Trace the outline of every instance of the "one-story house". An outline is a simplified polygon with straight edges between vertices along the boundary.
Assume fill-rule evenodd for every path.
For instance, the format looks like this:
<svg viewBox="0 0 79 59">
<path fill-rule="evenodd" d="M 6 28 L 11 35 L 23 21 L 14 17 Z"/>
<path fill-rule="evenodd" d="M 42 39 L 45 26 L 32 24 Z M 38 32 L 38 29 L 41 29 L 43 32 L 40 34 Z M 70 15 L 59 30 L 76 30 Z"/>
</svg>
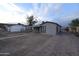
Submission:
<svg viewBox="0 0 79 59">
<path fill-rule="evenodd" d="M 34 32 L 37 32 L 44 33 L 52 35 L 56 35 L 56 34 L 61 32 L 61 26 L 59 24 L 52 22 L 50 22 L 46 21 L 48 22 L 43 22 L 42 24 L 34 26 Z"/>
<path fill-rule="evenodd" d="M 69 27 L 69 32 L 70 32 L 77 33 L 75 32 L 79 33 L 79 26 L 75 26 L 73 27 Z"/>
<path fill-rule="evenodd" d="M 0 23 L 1 28 L 0 26 L 0 28 L 3 29 L 5 30 L 3 31 L 14 32 L 20 32 L 25 31 L 26 27 L 25 25 L 21 24 L 17 23 L 19 24 L 12 24 Z"/>
<path fill-rule="evenodd" d="M 76 27 L 69 27 L 69 32 L 71 32 L 75 33 L 76 31 Z"/>
</svg>

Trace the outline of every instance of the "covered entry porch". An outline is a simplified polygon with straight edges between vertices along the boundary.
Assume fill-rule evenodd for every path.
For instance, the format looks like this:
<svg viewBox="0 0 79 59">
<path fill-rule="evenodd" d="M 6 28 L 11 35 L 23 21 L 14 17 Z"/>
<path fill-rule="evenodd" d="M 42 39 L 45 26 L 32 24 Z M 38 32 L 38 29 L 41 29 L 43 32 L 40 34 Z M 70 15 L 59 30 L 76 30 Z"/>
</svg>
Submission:
<svg viewBox="0 0 79 59">
<path fill-rule="evenodd" d="M 33 28 L 34 33 L 35 32 L 40 32 L 38 33 L 42 32 L 46 32 L 46 26 L 36 26 L 34 27 Z"/>
</svg>

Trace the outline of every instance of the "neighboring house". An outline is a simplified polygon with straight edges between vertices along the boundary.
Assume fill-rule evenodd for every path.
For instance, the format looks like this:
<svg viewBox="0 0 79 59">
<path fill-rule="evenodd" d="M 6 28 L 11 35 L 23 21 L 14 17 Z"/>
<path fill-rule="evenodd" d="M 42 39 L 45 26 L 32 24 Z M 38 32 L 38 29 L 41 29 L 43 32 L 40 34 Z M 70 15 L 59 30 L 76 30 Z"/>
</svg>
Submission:
<svg viewBox="0 0 79 59">
<path fill-rule="evenodd" d="M 46 33 L 51 35 L 55 35 L 60 32 L 61 32 L 61 26 L 59 24 L 52 22 L 43 22 L 42 24 L 34 26 L 34 32 Z"/>
<path fill-rule="evenodd" d="M 75 32 L 79 33 L 79 26 L 75 26 L 77 27 L 69 27 L 69 31 L 73 33 L 77 33 Z"/>
<path fill-rule="evenodd" d="M 77 28 L 76 26 L 76 30 L 79 34 L 79 25 Z"/>
<path fill-rule="evenodd" d="M 75 33 L 76 31 L 76 27 L 69 27 L 69 32 Z"/>
<path fill-rule="evenodd" d="M 9 32 L 20 32 L 24 31 L 31 32 L 33 31 L 34 32 L 44 33 L 52 35 L 56 35 L 56 34 L 61 32 L 61 26 L 59 24 L 52 22 L 43 22 L 43 23 L 38 25 L 30 26 L 26 25 L 28 26 L 21 24 L 1 24 L 3 25 L 3 29 Z"/>
<path fill-rule="evenodd" d="M 7 28 L 9 32 L 20 32 L 25 31 L 25 26 L 16 24 L 16 25 L 9 26 L 8 28 Z"/>
<path fill-rule="evenodd" d="M 26 27 L 25 25 L 21 24 L 7 24 L 3 23 L 1 24 L 0 24 L 2 27 L 2 29 L 6 30 L 4 31 L 13 32 L 20 32 L 25 31 Z"/>
</svg>

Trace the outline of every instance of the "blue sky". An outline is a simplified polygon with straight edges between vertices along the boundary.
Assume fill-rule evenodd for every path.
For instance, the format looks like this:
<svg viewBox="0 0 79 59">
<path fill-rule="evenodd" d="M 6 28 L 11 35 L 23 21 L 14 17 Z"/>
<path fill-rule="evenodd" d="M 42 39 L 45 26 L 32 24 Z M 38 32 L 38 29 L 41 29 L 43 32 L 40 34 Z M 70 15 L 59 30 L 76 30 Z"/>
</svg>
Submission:
<svg viewBox="0 0 79 59">
<path fill-rule="evenodd" d="M 51 21 L 56 22 L 63 26 L 66 26 L 72 19 L 79 18 L 79 4 L 77 3 L 13 3 L 15 4 L 11 3 L 6 3 L 8 4 L 0 4 L 0 14 L 1 18 L 0 16 L 0 22 L 7 23 L 5 22 L 12 23 L 26 23 L 26 19 L 24 19 L 28 16 L 33 15 L 36 17 L 34 18 L 37 18 L 39 22 L 44 21 Z"/>
</svg>

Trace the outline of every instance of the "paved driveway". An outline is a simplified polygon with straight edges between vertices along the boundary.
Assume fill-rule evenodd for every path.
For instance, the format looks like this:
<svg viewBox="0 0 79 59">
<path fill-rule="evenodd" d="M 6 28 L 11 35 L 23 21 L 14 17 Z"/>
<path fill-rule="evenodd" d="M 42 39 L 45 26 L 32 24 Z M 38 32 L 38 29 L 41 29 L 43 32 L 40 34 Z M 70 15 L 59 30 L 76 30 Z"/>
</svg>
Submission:
<svg viewBox="0 0 79 59">
<path fill-rule="evenodd" d="M 22 36 L 18 36 L 18 34 L 16 37 L 8 38 L 4 38 L 4 40 L 0 40 L 0 55 L 13 55 L 17 56 L 15 55 L 24 56 L 56 56 L 54 55 L 59 56 L 72 56 L 73 54 L 73 56 L 77 55 L 75 56 L 79 55 L 79 39 L 72 34 L 66 33 L 64 33 L 60 35 L 52 36 L 44 34 L 40 34 L 36 33 L 37 34 L 33 33 L 24 34 L 26 33 L 22 34 Z"/>
</svg>

